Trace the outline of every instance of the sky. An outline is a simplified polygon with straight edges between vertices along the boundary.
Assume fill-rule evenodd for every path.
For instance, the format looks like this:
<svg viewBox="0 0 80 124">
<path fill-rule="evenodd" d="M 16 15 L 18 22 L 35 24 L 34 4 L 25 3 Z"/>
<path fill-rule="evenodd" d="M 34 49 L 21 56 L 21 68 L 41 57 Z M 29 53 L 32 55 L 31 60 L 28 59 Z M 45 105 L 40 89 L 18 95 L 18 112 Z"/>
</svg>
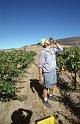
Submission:
<svg viewBox="0 0 80 124">
<path fill-rule="evenodd" d="M 41 38 L 45 38 L 54 37 L 55 39 L 59 39 L 63 38 L 70 37 L 80 36 L 80 0 L 0 0 L 0 49 L 19 48 L 24 46 L 27 45 L 39 43 Z"/>
</svg>

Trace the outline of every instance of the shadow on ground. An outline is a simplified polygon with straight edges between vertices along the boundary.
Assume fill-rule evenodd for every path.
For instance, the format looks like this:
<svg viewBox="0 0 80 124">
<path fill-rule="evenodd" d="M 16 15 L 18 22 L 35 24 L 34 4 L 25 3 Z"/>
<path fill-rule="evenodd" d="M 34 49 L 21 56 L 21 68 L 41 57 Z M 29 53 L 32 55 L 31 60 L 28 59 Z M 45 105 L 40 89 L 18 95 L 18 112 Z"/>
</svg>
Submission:
<svg viewBox="0 0 80 124">
<path fill-rule="evenodd" d="M 11 116 L 12 123 L 10 124 L 29 124 L 30 122 L 31 117 L 33 112 L 31 110 L 27 110 L 22 108 L 18 108 L 20 109 L 14 111 Z"/>
<path fill-rule="evenodd" d="M 35 93 L 35 90 L 37 92 L 39 97 L 42 99 L 43 99 L 42 96 L 44 87 L 39 83 L 39 80 L 35 79 L 30 79 L 30 87 L 33 93 Z"/>
</svg>

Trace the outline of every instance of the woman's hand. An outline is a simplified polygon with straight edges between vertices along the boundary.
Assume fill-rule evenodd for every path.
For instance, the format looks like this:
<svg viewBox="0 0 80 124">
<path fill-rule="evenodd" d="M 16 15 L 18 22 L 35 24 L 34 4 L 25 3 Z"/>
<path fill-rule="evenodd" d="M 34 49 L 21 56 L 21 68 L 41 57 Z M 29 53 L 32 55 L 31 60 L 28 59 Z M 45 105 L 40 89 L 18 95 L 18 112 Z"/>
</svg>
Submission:
<svg viewBox="0 0 80 124">
<path fill-rule="evenodd" d="M 49 40 L 51 43 L 55 43 L 56 45 L 56 40 L 54 38 L 50 37 Z"/>
</svg>

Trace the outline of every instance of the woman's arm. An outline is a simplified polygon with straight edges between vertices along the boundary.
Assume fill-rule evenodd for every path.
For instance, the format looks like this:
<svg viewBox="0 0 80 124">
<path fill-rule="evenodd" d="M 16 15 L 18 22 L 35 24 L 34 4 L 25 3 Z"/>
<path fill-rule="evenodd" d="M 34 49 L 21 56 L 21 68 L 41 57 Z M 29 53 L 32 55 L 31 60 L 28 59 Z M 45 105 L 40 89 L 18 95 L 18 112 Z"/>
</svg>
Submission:
<svg viewBox="0 0 80 124">
<path fill-rule="evenodd" d="M 63 51 L 63 48 L 59 43 L 55 42 L 55 44 L 59 50 L 59 51 Z"/>
<path fill-rule="evenodd" d="M 39 56 L 38 68 L 39 72 L 39 78 L 40 82 L 43 82 L 43 68 L 45 61 L 45 55 L 43 51 L 42 50 Z"/>
<path fill-rule="evenodd" d="M 55 39 L 53 39 L 52 38 L 51 43 L 54 43 L 57 47 L 57 48 L 61 53 L 63 51 L 63 47 L 58 43 L 57 43 Z"/>
</svg>

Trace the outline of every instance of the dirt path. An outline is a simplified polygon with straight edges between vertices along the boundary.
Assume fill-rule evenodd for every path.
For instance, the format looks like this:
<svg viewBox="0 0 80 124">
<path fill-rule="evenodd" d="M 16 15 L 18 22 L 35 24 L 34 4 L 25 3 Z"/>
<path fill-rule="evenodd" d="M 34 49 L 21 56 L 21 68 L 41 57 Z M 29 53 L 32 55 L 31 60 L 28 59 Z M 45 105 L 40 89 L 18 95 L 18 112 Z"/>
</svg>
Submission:
<svg viewBox="0 0 80 124">
<path fill-rule="evenodd" d="M 71 112 L 68 110 L 66 108 L 63 104 L 57 101 L 49 101 L 52 105 L 53 107 L 49 109 L 44 105 L 40 97 L 39 98 L 40 94 L 39 94 L 41 89 L 38 89 L 42 87 L 41 86 L 38 82 L 38 66 L 37 68 L 38 61 L 38 57 L 40 49 L 41 48 L 33 46 L 32 48 L 31 46 L 31 50 L 35 50 L 37 52 L 38 50 L 38 53 L 35 58 L 35 63 L 32 64 L 28 67 L 27 72 L 26 74 L 25 72 L 23 79 L 22 78 L 21 83 L 18 84 L 17 87 L 21 87 L 20 92 L 18 92 L 18 95 L 23 95 L 27 96 L 27 99 L 21 102 L 17 100 L 12 100 L 8 102 L 4 103 L 0 102 L 0 124 L 11 124 L 13 121 L 13 124 L 35 124 L 35 120 L 37 120 L 45 117 L 50 115 L 50 116 L 54 114 L 57 111 L 61 112 L 63 115 L 65 115 L 60 117 L 63 122 L 63 124 L 70 124 L 69 121 L 70 118 L 72 118 Z M 23 110 L 23 114 L 27 117 L 25 119 L 23 115 L 22 117 L 22 112 Z M 66 116 L 67 114 L 69 118 L 67 119 L 63 116 Z"/>
</svg>

